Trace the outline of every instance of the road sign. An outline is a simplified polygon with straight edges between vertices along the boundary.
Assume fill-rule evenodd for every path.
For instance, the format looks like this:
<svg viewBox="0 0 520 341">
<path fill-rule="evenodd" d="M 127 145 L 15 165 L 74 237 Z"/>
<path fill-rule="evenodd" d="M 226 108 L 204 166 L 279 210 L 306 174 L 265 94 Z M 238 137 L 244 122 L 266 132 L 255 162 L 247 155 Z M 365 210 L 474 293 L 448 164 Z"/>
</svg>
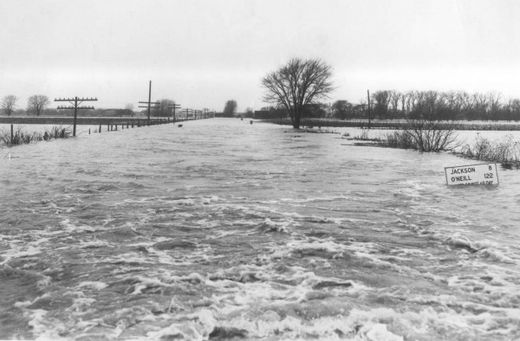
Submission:
<svg viewBox="0 0 520 341">
<path fill-rule="evenodd" d="M 499 183 L 498 173 L 496 164 L 493 163 L 489 164 L 478 164 L 449 167 L 445 167 L 446 185 L 468 185 L 472 184 L 489 185 L 498 185 Z"/>
</svg>

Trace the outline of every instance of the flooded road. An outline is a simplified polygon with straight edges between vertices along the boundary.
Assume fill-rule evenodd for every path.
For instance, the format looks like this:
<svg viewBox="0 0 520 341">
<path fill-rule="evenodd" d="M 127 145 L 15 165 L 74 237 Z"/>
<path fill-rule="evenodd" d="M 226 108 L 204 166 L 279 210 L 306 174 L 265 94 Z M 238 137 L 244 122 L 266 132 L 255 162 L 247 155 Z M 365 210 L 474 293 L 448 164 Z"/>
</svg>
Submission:
<svg viewBox="0 0 520 341">
<path fill-rule="evenodd" d="M 421 154 L 413 151 L 354 146 L 338 134 L 310 134 L 275 125 L 229 119 L 184 122 L 183 128 L 172 125 L 154 126 L 21 146 L 0 152 L 0 339 L 85 340 L 141 339 L 156 340 L 258 339 L 267 340 L 315 339 L 332 340 L 508 340 L 520 338 L 520 176 L 518 171 L 499 170 L 501 184 L 497 187 L 446 187 L 443 167 L 472 163 L 449 154 Z"/>
</svg>

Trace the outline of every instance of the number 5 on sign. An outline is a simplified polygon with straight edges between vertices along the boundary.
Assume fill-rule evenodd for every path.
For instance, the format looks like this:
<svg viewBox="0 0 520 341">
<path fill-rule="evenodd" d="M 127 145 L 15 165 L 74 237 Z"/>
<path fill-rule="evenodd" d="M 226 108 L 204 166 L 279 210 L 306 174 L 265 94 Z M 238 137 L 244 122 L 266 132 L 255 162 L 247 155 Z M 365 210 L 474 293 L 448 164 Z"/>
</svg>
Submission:
<svg viewBox="0 0 520 341">
<path fill-rule="evenodd" d="M 473 165 L 468 165 L 452 167 L 445 167 L 446 185 L 466 185 L 470 184 L 491 185 L 499 185 L 498 173 L 496 164 L 475 164 Z"/>
</svg>

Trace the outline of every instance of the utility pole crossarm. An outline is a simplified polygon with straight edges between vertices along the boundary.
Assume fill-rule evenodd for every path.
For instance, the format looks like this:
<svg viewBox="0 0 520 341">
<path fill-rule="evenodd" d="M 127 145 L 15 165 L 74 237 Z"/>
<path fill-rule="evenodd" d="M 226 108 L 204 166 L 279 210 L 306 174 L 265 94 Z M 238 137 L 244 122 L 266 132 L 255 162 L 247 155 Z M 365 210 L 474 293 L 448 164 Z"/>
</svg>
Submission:
<svg viewBox="0 0 520 341">
<path fill-rule="evenodd" d="M 147 116 L 148 124 L 150 124 L 151 105 L 153 104 L 154 106 L 155 107 L 159 105 L 161 103 L 157 101 L 156 102 L 152 102 L 151 99 L 151 89 L 152 83 L 150 79 L 149 84 L 149 92 L 148 101 L 140 101 L 137 103 L 142 104 L 146 104 L 146 106 L 137 106 L 140 108 L 146 108 L 147 110 Z"/>
<path fill-rule="evenodd" d="M 81 106 L 79 105 L 83 102 L 93 101 L 97 101 L 97 98 L 83 98 L 76 97 L 72 98 L 55 98 L 54 101 L 57 102 L 68 102 L 72 105 L 68 106 L 58 106 L 57 109 L 60 110 L 74 110 L 73 132 L 73 136 L 76 136 L 77 112 L 81 109 L 86 109 L 84 110 L 94 109 L 94 107 L 92 106 Z"/>
<path fill-rule="evenodd" d="M 73 98 L 57 98 L 53 100 L 56 102 L 72 102 L 76 101 L 76 100 L 81 102 L 90 101 L 96 101 L 99 99 L 95 98 L 81 98 L 75 97 Z"/>
<path fill-rule="evenodd" d="M 58 106 L 57 108 L 58 110 L 75 109 L 75 108 L 80 109 L 96 109 L 92 106 L 76 106 L 78 107 L 72 106 Z"/>
</svg>

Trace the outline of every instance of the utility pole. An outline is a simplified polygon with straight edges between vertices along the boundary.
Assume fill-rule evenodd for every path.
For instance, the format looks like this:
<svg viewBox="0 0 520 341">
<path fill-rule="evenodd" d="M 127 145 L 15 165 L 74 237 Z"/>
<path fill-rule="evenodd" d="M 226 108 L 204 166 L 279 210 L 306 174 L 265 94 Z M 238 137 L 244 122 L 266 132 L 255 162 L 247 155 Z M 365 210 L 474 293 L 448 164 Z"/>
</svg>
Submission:
<svg viewBox="0 0 520 341">
<path fill-rule="evenodd" d="M 152 83 L 150 79 L 149 84 L 149 92 L 148 101 L 140 101 L 137 103 L 142 104 L 146 104 L 146 106 L 144 105 L 140 105 L 137 107 L 142 108 L 147 108 L 147 116 L 148 126 L 150 123 L 151 107 L 152 103 L 154 106 L 157 106 L 161 103 L 157 101 L 155 102 L 151 102 L 151 89 Z"/>
<path fill-rule="evenodd" d="M 184 110 L 186 118 L 186 120 L 190 120 L 189 119 L 190 112 L 194 111 L 191 109 L 185 108 Z"/>
<path fill-rule="evenodd" d="M 172 109 L 173 118 L 173 122 L 175 123 L 176 117 L 175 112 L 176 114 L 176 109 L 180 109 L 181 107 L 181 105 L 176 103 L 172 104 L 171 104 L 167 107 L 171 109 Z"/>
<path fill-rule="evenodd" d="M 83 102 L 92 101 L 97 101 L 97 98 L 81 98 L 75 97 L 73 98 L 58 98 L 53 100 L 56 102 L 69 102 L 71 106 L 58 106 L 57 109 L 60 110 L 69 110 L 73 109 L 74 111 L 73 128 L 73 135 L 75 138 L 76 134 L 77 114 L 77 113 L 79 109 L 94 109 L 94 107 L 92 106 L 80 106 Z"/>
<path fill-rule="evenodd" d="M 367 98 L 368 114 L 368 129 L 372 128 L 371 127 L 371 109 L 370 94 L 368 88 L 367 91 Z"/>
</svg>

